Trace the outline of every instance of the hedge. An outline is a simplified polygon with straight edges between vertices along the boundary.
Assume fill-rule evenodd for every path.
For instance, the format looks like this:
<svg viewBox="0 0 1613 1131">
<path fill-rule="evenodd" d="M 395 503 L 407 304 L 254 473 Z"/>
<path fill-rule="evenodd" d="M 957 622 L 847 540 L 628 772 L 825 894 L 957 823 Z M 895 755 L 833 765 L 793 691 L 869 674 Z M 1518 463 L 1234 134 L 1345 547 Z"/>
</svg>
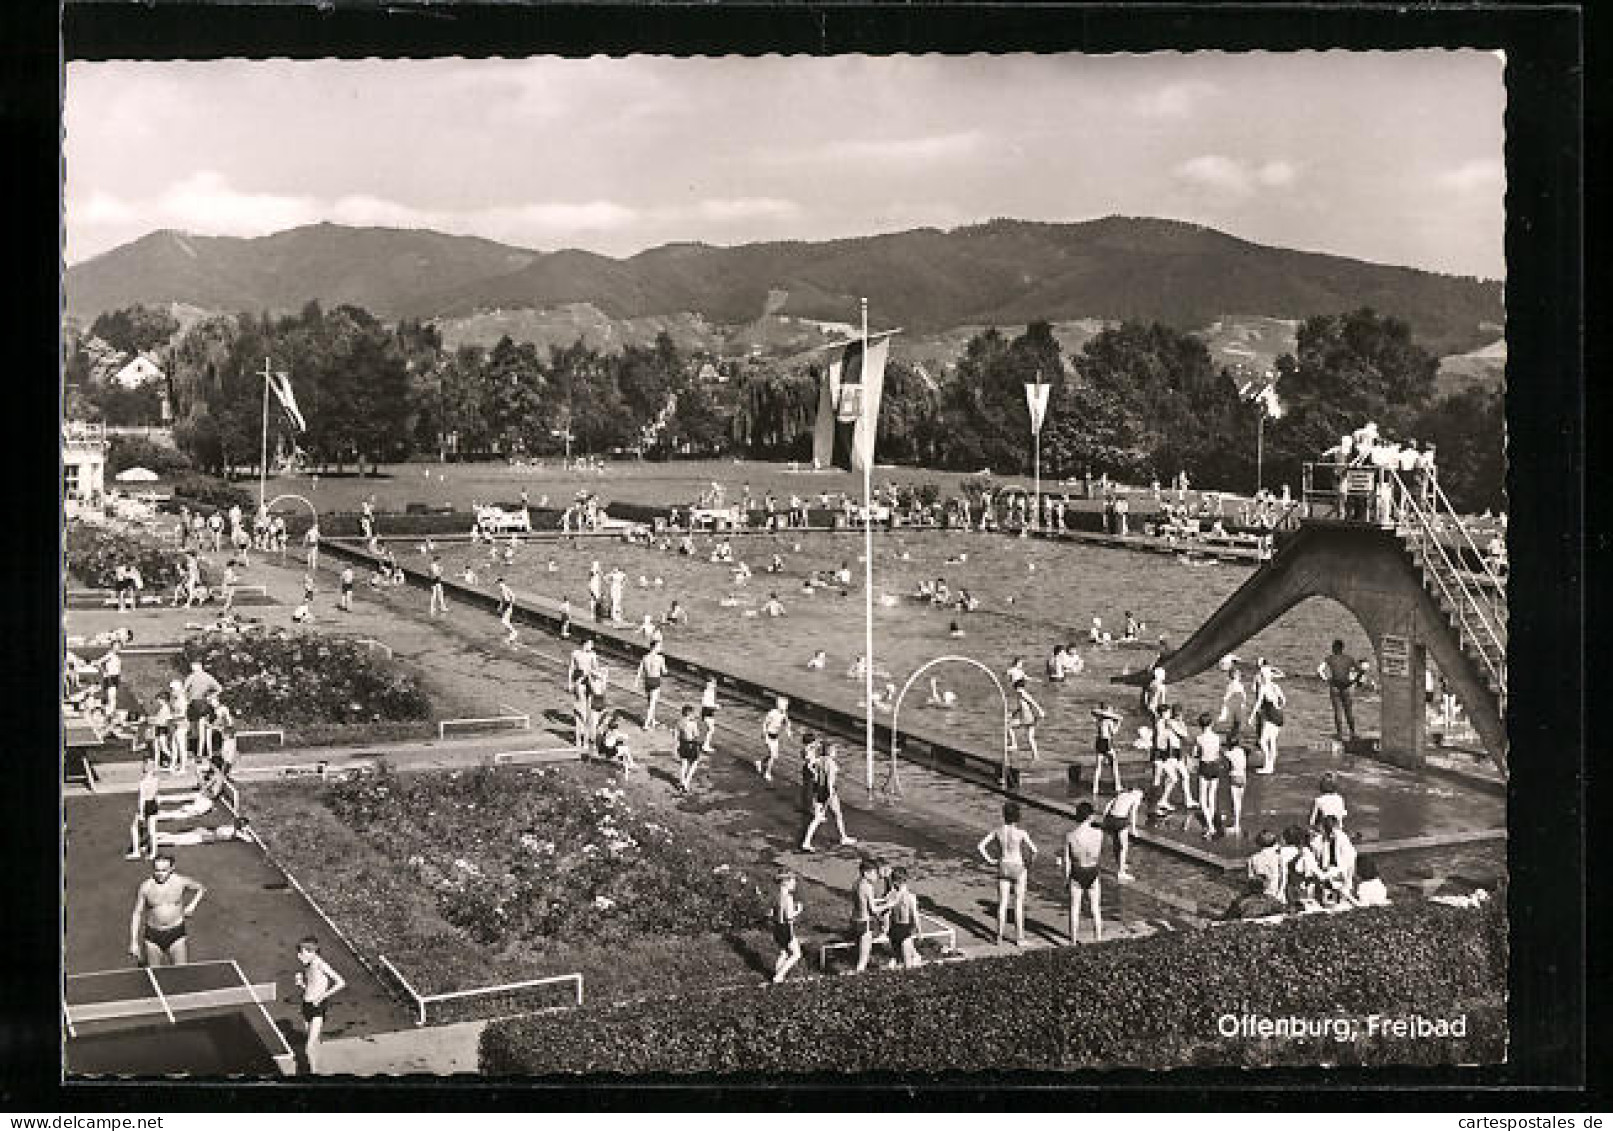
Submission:
<svg viewBox="0 0 1613 1131">
<path fill-rule="evenodd" d="M 171 509 L 176 511 L 180 505 L 190 505 L 195 508 L 226 510 L 233 506 L 239 506 L 248 516 L 255 511 L 255 496 L 242 488 L 216 477 L 194 472 L 188 472 L 173 476 L 169 482 L 174 497 Z"/>
<path fill-rule="evenodd" d="M 480 1067 L 487 1074 L 621 1073 L 961 1072 L 1119 1067 L 1160 1068 L 1193 1064 L 1476 1063 L 1504 1058 L 1507 930 L 1503 893 L 1479 911 L 1418 902 L 1286 921 L 1157 934 L 1146 939 L 869 974 L 519 1018 L 490 1024 L 480 1037 Z M 1348 1045 L 1328 1039 L 1261 1041 L 1220 1036 L 1217 1021 L 1225 1015 L 1315 1018 L 1394 1016 L 1447 1017 L 1467 1013 L 1466 1040 L 1374 1040 Z"/>
</svg>

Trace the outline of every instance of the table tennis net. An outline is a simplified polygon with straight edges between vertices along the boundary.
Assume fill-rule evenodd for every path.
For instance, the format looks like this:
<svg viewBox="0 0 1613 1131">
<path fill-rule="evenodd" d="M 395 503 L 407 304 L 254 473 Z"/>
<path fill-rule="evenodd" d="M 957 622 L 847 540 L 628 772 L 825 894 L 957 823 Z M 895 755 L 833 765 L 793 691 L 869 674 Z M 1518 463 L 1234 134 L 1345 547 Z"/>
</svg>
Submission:
<svg viewBox="0 0 1613 1131">
<path fill-rule="evenodd" d="M 250 984 L 232 962 L 149 968 L 134 968 L 68 976 L 62 1004 L 70 1027 L 100 1022 L 137 1020 L 177 1022 L 203 1014 L 273 1003 L 277 992 L 274 983 Z"/>
</svg>

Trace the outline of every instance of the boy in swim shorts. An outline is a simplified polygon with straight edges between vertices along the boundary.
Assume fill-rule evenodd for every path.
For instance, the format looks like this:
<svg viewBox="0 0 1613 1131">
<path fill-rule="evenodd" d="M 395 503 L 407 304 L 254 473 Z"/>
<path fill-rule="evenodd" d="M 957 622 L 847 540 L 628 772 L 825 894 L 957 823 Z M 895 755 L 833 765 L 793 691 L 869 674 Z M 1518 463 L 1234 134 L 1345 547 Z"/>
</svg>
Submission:
<svg viewBox="0 0 1613 1131">
<path fill-rule="evenodd" d="M 878 863 L 871 858 L 865 856 L 859 864 L 859 877 L 852 891 L 851 939 L 857 943 L 858 957 L 854 973 L 861 973 L 865 971 L 870 960 L 879 907 L 875 887 L 878 874 Z"/>
<path fill-rule="evenodd" d="M 780 949 L 771 983 L 776 984 L 782 983 L 788 973 L 801 959 L 801 946 L 795 930 L 795 923 L 803 908 L 795 898 L 796 876 L 788 870 L 782 870 L 776 877 L 777 895 L 771 918 L 771 928 L 773 939 Z"/>
<path fill-rule="evenodd" d="M 1094 800 L 1098 796 L 1105 763 L 1111 766 L 1116 794 L 1124 792 L 1114 742 L 1114 737 L 1123 718 L 1119 712 L 1113 710 L 1107 701 L 1101 701 L 1091 714 L 1097 724 L 1097 733 L 1094 746 L 1096 761 L 1092 792 Z"/>
<path fill-rule="evenodd" d="M 677 787 L 681 793 L 686 794 L 690 791 L 693 779 L 702 751 L 699 722 L 695 718 L 693 705 L 685 704 L 681 709 L 675 735 L 678 756 L 680 761 Z"/>
<path fill-rule="evenodd" d="M 772 768 L 778 757 L 782 736 L 791 733 L 791 725 L 787 713 L 790 700 L 780 695 L 775 701 L 775 705 L 763 719 L 762 733 L 767 754 L 765 758 L 757 761 L 755 765 L 758 772 L 766 782 L 772 782 Z"/>
<path fill-rule="evenodd" d="M 304 969 L 295 975 L 295 984 L 302 990 L 301 1013 L 307 1027 L 305 1054 L 309 1075 L 318 1074 L 320 1045 L 329 999 L 346 986 L 345 979 L 319 955 L 319 942 L 314 936 L 308 936 L 299 941 L 297 948 L 297 959 Z"/>
</svg>

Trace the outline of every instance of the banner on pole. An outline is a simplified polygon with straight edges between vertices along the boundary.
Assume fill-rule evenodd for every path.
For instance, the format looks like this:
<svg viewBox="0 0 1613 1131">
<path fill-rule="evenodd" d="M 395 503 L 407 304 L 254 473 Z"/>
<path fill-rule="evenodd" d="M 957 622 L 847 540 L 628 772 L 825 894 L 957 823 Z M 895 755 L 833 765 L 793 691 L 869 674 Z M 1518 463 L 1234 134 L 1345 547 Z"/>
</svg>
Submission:
<svg viewBox="0 0 1613 1131">
<path fill-rule="evenodd" d="M 814 436 L 814 462 L 821 467 L 835 466 L 858 472 L 873 462 L 875 437 L 891 334 L 887 331 L 870 337 L 866 358 L 860 340 L 837 346 L 820 389 L 819 408 Z"/>
<path fill-rule="evenodd" d="M 272 373 L 269 378 L 270 387 L 292 422 L 299 431 L 307 431 L 307 424 L 298 406 L 287 373 Z"/>
<path fill-rule="evenodd" d="M 1050 383 L 1025 383 L 1026 398 L 1030 415 L 1033 434 L 1039 434 L 1045 417 L 1046 409 L 1051 388 Z"/>
</svg>

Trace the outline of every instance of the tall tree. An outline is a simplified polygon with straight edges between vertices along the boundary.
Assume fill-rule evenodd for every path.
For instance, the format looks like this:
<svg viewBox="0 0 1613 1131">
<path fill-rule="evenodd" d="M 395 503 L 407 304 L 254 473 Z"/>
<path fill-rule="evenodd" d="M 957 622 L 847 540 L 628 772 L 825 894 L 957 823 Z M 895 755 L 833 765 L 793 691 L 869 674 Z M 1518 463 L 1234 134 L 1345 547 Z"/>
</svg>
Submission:
<svg viewBox="0 0 1613 1131">
<path fill-rule="evenodd" d="M 131 356 L 168 345 L 179 330 L 179 323 L 168 310 L 137 304 L 127 308 L 103 313 L 92 323 L 91 334 L 100 338 L 116 349 Z"/>
<path fill-rule="evenodd" d="M 1504 397 L 1501 392 L 1473 387 L 1441 399 L 1420 415 L 1412 427 L 1416 440 L 1435 443 L 1439 483 L 1455 507 L 1470 514 L 1485 509 L 1501 511 L 1506 505 L 1506 438 Z"/>
<path fill-rule="evenodd" d="M 1371 421 L 1388 435 L 1403 435 L 1433 396 L 1438 359 L 1414 343 L 1410 327 L 1400 320 L 1363 308 L 1344 314 L 1315 316 L 1302 323 L 1297 334 L 1297 355 L 1285 355 L 1277 360 L 1279 394 L 1289 409 L 1280 426 L 1267 429 L 1267 457 L 1277 474 L 1296 482 L 1302 462 L 1314 460 L 1343 435 Z"/>
</svg>

